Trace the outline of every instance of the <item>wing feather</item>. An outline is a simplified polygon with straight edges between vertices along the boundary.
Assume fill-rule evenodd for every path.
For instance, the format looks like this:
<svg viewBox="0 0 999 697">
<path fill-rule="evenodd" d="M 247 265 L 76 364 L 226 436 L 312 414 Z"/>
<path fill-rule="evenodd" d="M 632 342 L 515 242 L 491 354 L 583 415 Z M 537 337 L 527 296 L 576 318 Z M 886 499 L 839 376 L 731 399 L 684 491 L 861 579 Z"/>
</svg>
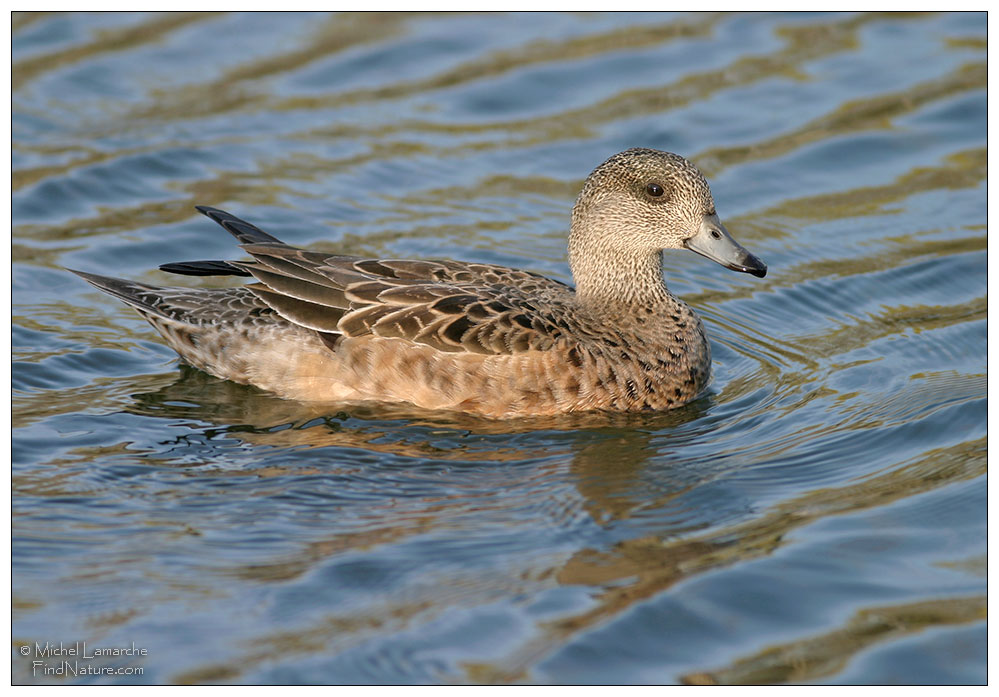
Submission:
<svg viewBox="0 0 999 697">
<path fill-rule="evenodd" d="M 236 236 L 253 260 L 238 262 L 192 262 L 170 265 L 168 270 L 180 273 L 251 275 L 256 282 L 246 287 L 254 296 L 287 320 L 316 331 L 331 350 L 336 350 L 341 336 L 373 336 L 404 339 L 443 351 L 499 355 L 551 349 L 568 328 L 563 310 L 572 300 L 573 290 L 564 284 L 533 273 L 495 265 L 442 260 L 373 259 L 331 254 L 291 247 L 248 223 L 217 209 L 201 207 L 203 212 Z"/>
<path fill-rule="evenodd" d="M 295 324 L 324 333 L 339 333 L 338 324 L 343 314 L 343 310 L 326 305 L 305 301 L 272 289 L 260 283 L 256 283 L 245 286 L 281 316 Z"/>
</svg>

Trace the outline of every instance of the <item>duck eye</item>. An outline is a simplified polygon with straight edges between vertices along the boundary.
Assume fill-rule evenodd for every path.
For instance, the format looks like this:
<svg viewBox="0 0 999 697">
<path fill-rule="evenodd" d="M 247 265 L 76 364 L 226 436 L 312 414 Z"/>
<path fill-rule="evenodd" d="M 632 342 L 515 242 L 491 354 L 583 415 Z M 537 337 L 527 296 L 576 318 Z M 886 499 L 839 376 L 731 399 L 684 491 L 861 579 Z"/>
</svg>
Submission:
<svg viewBox="0 0 999 697">
<path fill-rule="evenodd" d="M 658 197 L 663 195 L 664 191 L 663 187 L 658 184 L 654 183 L 647 184 L 646 190 L 648 194 L 654 197 Z"/>
</svg>

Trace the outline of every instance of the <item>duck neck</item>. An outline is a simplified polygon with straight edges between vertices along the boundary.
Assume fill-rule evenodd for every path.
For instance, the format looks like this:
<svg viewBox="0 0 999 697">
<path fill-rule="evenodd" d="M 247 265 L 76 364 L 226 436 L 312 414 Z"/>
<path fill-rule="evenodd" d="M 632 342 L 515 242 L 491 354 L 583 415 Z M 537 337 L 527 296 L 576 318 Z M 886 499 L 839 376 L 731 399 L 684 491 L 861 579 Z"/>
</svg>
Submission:
<svg viewBox="0 0 999 697">
<path fill-rule="evenodd" d="M 595 309 L 604 307 L 658 308 L 674 304 L 678 301 L 667 289 L 662 273 L 662 251 L 614 248 L 601 242 L 608 239 L 586 234 L 578 234 L 574 231 L 569 240 L 569 262 L 576 284 L 576 296 L 581 303 Z"/>
</svg>

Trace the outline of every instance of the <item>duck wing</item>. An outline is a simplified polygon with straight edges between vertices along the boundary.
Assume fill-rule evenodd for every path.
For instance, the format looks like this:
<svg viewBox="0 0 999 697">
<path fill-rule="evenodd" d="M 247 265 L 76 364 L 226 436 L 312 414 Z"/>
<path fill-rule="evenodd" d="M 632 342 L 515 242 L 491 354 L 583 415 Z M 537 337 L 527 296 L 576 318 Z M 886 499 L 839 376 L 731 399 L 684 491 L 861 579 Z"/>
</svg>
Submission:
<svg viewBox="0 0 999 697">
<path fill-rule="evenodd" d="M 559 308 L 571 299 L 572 290 L 562 284 L 558 289 L 561 301 L 555 300 L 548 278 L 523 279 L 519 272 L 445 262 L 410 260 L 377 260 L 325 254 L 276 245 L 242 245 L 254 261 L 231 263 L 254 277 L 257 282 L 246 287 L 286 320 L 319 332 L 331 347 L 342 337 L 372 336 L 404 339 L 443 351 L 488 354 L 506 354 L 549 349 L 564 332 L 557 319 Z M 506 285 L 501 279 L 510 274 L 524 285 Z M 547 292 L 531 295 L 532 286 Z"/>
<path fill-rule="evenodd" d="M 225 275 L 252 276 L 256 282 L 245 287 L 276 312 L 291 323 L 316 331 L 331 349 L 344 337 L 372 336 L 403 339 L 448 352 L 499 355 L 551 348 L 567 328 L 561 317 L 574 292 L 569 286 L 537 274 L 496 265 L 458 262 L 447 260 L 371 259 L 298 249 L 219 209 L 201 207 L 197 208 L 236 237 L 253 262 L 203 261 L 163 265 L 161 269 L 188 275 Z"/>
<path fill-rule="evenodd" d="M 207 206 L 194 206 L 197 210 L 217 223 L 244 244 L 283 244 L 279 239 L 265 232 L 258 227 L 220 209 Z M 158 266 L 161 270 L 182 275 L 201 276 L 218 276 L 222 275 L 249 276 L 248 272 L 238 268 L 226 261 L 218 260 L 201 260 L 165 264 Z"/>
</svg>

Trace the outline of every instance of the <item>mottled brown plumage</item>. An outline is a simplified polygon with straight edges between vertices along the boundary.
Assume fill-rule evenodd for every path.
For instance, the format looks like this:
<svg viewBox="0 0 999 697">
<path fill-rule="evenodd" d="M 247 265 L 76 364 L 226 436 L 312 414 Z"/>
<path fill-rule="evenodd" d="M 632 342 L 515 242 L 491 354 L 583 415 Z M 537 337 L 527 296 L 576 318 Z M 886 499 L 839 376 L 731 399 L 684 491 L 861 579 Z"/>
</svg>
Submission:
<svg viewBox="0 0 999 697">
<path fill-rule="evenodd" d="M 708 185 L 698 170 L 681 156 L 649 149 L 632 149 L 611 157 L 589 175 L 573 210 L 568 254 L 577 288 L 528 272 L 493 265 L 450 261 L 367 259 L 296 249 L 226 212 L 202 206 L 198 209 L 235 235 L 252 260 L 239 262 L 203 261 L 164 265 L 165 270 L 188 275 L 238 275 L 252 277 L 255 282 L 235 289 L 170 289 L 78 272 L 86 280 L 137 309 L 188 363 L 219 377 L 252 384 L 289 399 L 331 402 L 371 401 L 408 402 L 424 408 L 456 410 L 497 418 L 601 409 L 621 411 L 658 410 L 680 406 L 694 398 L 707 384 L 711 355 L 702 325 L 695 313 L 666 289 L 661 268 L 663 248 L 689 248 L 736 270 L 763 276 L 767 267 L 732 240 L 718 220 Z"/>
</svg>

